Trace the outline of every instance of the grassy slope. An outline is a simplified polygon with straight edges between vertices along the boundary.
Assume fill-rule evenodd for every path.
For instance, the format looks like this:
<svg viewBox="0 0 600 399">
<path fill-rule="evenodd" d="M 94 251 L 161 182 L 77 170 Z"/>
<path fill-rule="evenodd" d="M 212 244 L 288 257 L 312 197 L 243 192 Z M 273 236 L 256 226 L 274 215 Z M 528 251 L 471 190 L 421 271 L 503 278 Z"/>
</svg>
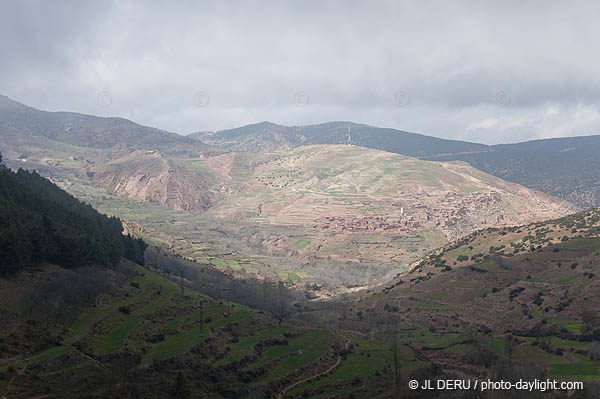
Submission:
<svg viewBox="0 0 600 399">
<path fill-rule="evenodd" d="M 598 365 L 586 356 L 591 342 L 581 342 L 581 315 L 584 310 L 597 311 L 600 307 L 600 211 L 592 210 L 552 221 L 514 228 L 482 230 L 458 242 L 450 244 L 415 264 L 412 271 L 397 276 L 397 282 L 364 297 L 355 312 L 371 309 L 383 317 L 396 319 L 404 331 L 399 334 L 400 340 L 436 357 L 436 351 L 465 355 L 475 351 L 465 326 L 469 324 L 488 327 L 489 332 L 479 336 L 486 336 L 489 348 L 499 356 L 504 358 L 504 332 L 513 330 L 519 339 L 513 355 L 517 361 L 531 362 L 545 369 L 552 378 L 598 380 L 600 376 Z M 533 335 L 532 330 L 536 325 L 551 334 L 550 349 L 544 349 Z M 416 310 L 427 309 L 426 313 Z"/>
<path fill-rule="evenodd" d="M 244 367 L 248 370 L 265 370 L 258 374 L 253 384 L 267 384 L 285 377 L 292 380 L 310 376 L 317 367 L 328 367 L 334 360 L 332 345 L 339 340 L 330 331 L 293 324 L 275 325 L 272 319 L 246 307 L 233 303 L 220 303 L 189 291 L 184 299 L 180 296 L 177 285 L 154 271 L 137 267 L 137 274 L 131 282 L 139 284 L 139 289 L 128 283 L 118 290 L 109 294 L 110 304 L 102 309 L 94 308 L 84 310 L 81 316 L 73 325 L 70 334 L 65 337 L 61 345 L 44 350 L 26 360 L 15 361 L 3 367 L 7 378 L 27 366 L 34 367 L 51 382 L 68 371 L 74 381 L 94 371 L 94 359 L 109 365 L 116 354 L 123 356 L 136 353 L 142 355 L 140 366 L 144 367 L 173 358 L 191 358 L 189 351 L 195 347 L 204 348 L 218 342 L 218 352 L 206 359 L 214 368 L 227 367 L 243 359 L 249 359 Z M 391 357 L 388 347 L 356 336 L 351 338 L 363 348 L 359 353 L 349 355 L 336 370 L 318 384 L 321 389 L 330 390 L 329 384 L 349 384 L 356 378 L 372 378 L 374 372 L 385 367 Z M 31 382 L 19 385 L 26 377 L 20 377 L 10 390 L 16 398 L 27 397 L 36 384 Z M 415 363 L 411 350 L 403 352 L 404 363 L 420 367 L 421 363 Z M 286 343 L 264 344 L 274 338 L 284 339 L 283 333 L 291 333 Z M 235 325 L 237 339 L 233 339 L 227 327 Z M 301 391 L 314 388 L 310 383 L 297 389 Z M 160 334 L 164 334 L 164 340 L 148 340 Z M 204 310 L 200 312 L 197 303 L 204 302 Z M 90 357 L 73 356 L 78 351 Z M 206 321 L 202 329 L 200 321 L 202 315 Z M 59 364 L 65 364 L 58 370 L 54 367 Z M 211 344 L 205 342 L 210 336 Z"/>
</svg>

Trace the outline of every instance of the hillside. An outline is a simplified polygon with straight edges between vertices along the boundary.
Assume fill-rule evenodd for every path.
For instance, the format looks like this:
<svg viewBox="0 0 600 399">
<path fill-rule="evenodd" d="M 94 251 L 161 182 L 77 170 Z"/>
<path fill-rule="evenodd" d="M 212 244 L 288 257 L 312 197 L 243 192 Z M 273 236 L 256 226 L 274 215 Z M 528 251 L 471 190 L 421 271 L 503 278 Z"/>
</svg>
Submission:
<svg viewBox="0 0 600 399">
<path fill-rule="evenodd" d="M 315 145 L 274 153 L 232 153 L 200 158 L 164 157 L 154 154 L 130 155 L 144 165 L 160 161 L 201 174 L 208 187 L 204 192 L 212 195 L 210 206 L 204 213 L 191 215 L 162 210 L 151 202 L 144 204 L 123 201 L 107 196 L 94 200 L 95 207 L 138 223 L 155 237 L 185 256 L 204 264 L 208 263 L 236 274 L 253 273 L 285 280 L 301 285 L 308 283 L 324 284 L 331 289 L 353 289 L 360 285 L 381 281 L 387 275 L 396 273 L 412 261 L 444 243 L 485 227 L 515 225 L 523 222 L 549 219 L 568 214 L 578 209 L 570 204 L 483 173 L 463 163 L 430 162 L 386 152 L 348 145 Z M 162 188 L 160 174 L 152 174 L 151 166 L 145 166 L 129 177 L 134 189 Z M 102 176 L 94 175 L 94 181 L 109 181 L 114 166 L 106 165 Z M 114 189 L 124 190 L 129 186 L 119 186 Z"/>
<path fill-rule="evenodd" d="M 230 152 L 268 152 L 285 150 L 301 146 L 319 144 L 351 144 L 426 159 L 441 161 L 462 160 L 487 173 L 572 202 L 583 208 L 590 208 L 600 205 L 599 175 L 600 165 L 596 155 L 600 150 L 600 136 L 593 136 L 540 140 L 514 144 L 488 146 L 481 144 L 442 139 L 388 128 L 380 128 L 348 122 L 328 122 L 323 124 L 291 127 L 265 122 L 217 132 L 198 132 L 187 137 L 140 125 L 121 118 L 105 118 L 66 112 L 45 112 L 24 105 L 0 95 L 0 143 L 8 165 L 14 168 L 23 160 L 35 163 L 37 168 L 50 169 L 57 164 L 73 167 L 78 160 L 85 169 L 126 155 L 135 150 L 152 150 L 171 156 L 199 157 Z M 183 204 L 178 202 L 177 207 L 184 208 Z"/>
<path fill-rule="evenodd" d="M 0 275 L 8 275 L 26 267 L 34 266 L 42 262 L 51 262 L 67 267 L 87 265 L 114 266 L 124 257 L 143 262 L 144 242 L 122 235 L 123 228 L 118 218 L 108 217 L 99 213 L 89 205 L 81 202 L 34 172 L 31 173 L 20 169 L 15 174 L 0 163 Z"/>
<path fill-rule="evenodd" d="M 422 251 L 426 251 L 441 242 L 454 239 L 485 226 L 512 225 L 525 221 L 543 220 L 570 213 L 576 209 L 569 204 L 482 173 L 464 164 L 429 162 L 385 152 L 347 145 L 318 145 L 304 147 L 283 153 L 255 168 L 251 177 L 245 177 L 245 188 L 224 198 L 208 211 L 209 216 L 232 221 L 251 221 L 261 228 L 266 239 L 262 245 L 285 254 L 333 259 L 342 262 L 357 262 L 389 264 L 392 259 L 399 265 Z M 265 233 L 272 226 L 285 226 L 303 233 L 292 238 Z"/>
<path fill-rule="evenodd" d="M 481 150 L 482 146 L 406 133 L 397 141 L 397 131 L 338 122 L 301 128 L 291 128 L 265 123 L 213 134 L 203 133 L 206 144 L 193 139 L 140 126 L 128 121 L 66 113 L 42 112 L 3 98 L 0 125 L 0 144 L 6 151 L 6 164 L 12 168 L 34 169 L 64 189 L 108 214 L 128 219 L 141 225 L 189 258 L 237 273 L 241 271 L 279 278 L 298 284 L 312 283 L 325 284 L 333 289 L 348 289 L 382 280 L 434 248 L 478 229 L 555 218 L 578 210 L 574 206 L 483 173 L 463 163 L 430 162 L 365 147 L 379 146 L 419 156 L 430 156 L 444 152 L 471 152 Z M 210 135 L 230 140 L 232 144 L 208 140 Z M 210 252 L 204 249 L 206 243 L 224 249 Z M 231 149 L 260 149 L 260 152 L 232 152 Z M 332 145 L 308 143 L 328 141 L 344 143 Z M 248 139 L 247 146 L 233 145 L 242 139 Z"/>
<path fill-rule="evenodd" d="M 118 397 L 147 398 L 211 396 L 216 398 L 393 397 L 404 390 L 409 379 L 501 376 L 505 379 L 550 377 L 562 380 L 598 380 L 598 365 L 588 357 L 592 349 L 591 339 L 600 332 L 593 312 L 582 319 L 581 311 L 598 309 L 598 265 L 600 212 L 588 212 L 527 226 L 483 230 L 467 236 L 434 253 L 390 285 L 368 292 L 361 292 L 341 302 L 307 300 L 282 284 L 228 278 L 207 265 L 185 261 L 163 249 L 146 254 L 146 268 L 124 261 L 109 269 L 84 267 L 71 270 L 45 264 L 0 279 L 0 299 L 3 322 L 0 326 L 0 376 L 6 397 L 21 398 L 44 396 L 107 398 Z M 357 151 L 364 160 L 366 149 L 319 146 L 296 151 L 294 165 L 326 160 L 328 151 Z M 482 251 L 485 247 L 494 257 L 475 254 L 471 263 L 459 257 L 462 251 Z M 511 257 L 502 249 L 485 245 L 516 242 Z M 428 391 L 413 391 L 413 398 L 431 398 Z M 380 158 L 394 157 L 415 163 L 414 159 L 376 152 Z M 232 296 L 257 307 L 252 307 L 228 300 Z M 490 320 L 490 309 L 503 316 Z M 443 266 L 457 260 L 449 269 Z M 507 356 L 506 346 L 513 348 Z"/>
<path fill-rule="evenodd" d="M 229 398 L 242 397 L 255 398 L 278 397 L 278 393 L 287 393 L 286 397 L 305 397 L 319 394 L 342 395 L 346 392 L 367 396 L 390 394 L 392 354 L 390 345 L 371 341 L 349 333 L 338 333 L 300 320 L 288 319 L 281 323 L 270 313 L 225 300 L 217 300 L 188 288 L 182 293 L 178 283 L 171 281 L 164 271 L 124 263 L 111 273 L 99 270 L 72 271 L 46 266 L 31 274 L 20 274 L 10 279 L 0 278 L 0 302 L 8 304 L 3 311 L 0 372 L 0 380 L 5 397 L 26 398 L 41 396 L 72 398 L 114 398 L 126 396 L 131 398 L 200 397 Z M 423 369 L 426 365 L 409 349 L 401 349 L 399 358 L 406 371 Z M 277 288 L 263 284 L 262 291 L 276 300 Z M 45 294 L 47 301 L 35 301 Z M 27 322 L 22 309 L 28 309 Z"/>
<path fill-rule="evenodd" d="M 135 151 L 124 156 L 110 161 L 108 163 L 90 168 L 89 174 L 96 181 L 101 182 L 106 189 L 119 195 L 141 201 L 148 201 L 160 203 L 170 208 L 189 212 L 206 210 L 210 205 L 211 200 L 206 183 L 201 173 L 194 173 L 175 165 L 170 160 L 153 150 Z"/>
<path fill-rule="evenodd" d="M 600 335 L 600 278 L 600 210 L 592 210 L 559 219 L 512 228 L 486 229 L 449 244 L 418 262 L 408 271 L 397 276 L 394 281 L 358 295 L 356 300 L 346 308 L 343 325 L 366 331 L 374 324 L 379 326 L 376 334 L 394 334 L 402 342 L 420 350 L 425 357 L 445 369 L 498 375 L 503 375 L 505 379 L 543 374 L 551 378 L 576 380 L 599 380 L 600 368 L 594 357 Z"/>
<path fill-rule="evenodd" d="M 326 296 L 379 282 L 405 268 L 409 263 L 449 241 L 488 226 L 507 226 L 529 221 L 549 219 L 573 212 L 576 208 L 569 204 L 480 172 L 462 163 L 429 162 L 395 154 L 347 145 L 316 145 L 275 153 L 234 153 L 202 158 L 171 158 L 175 165 L 191 165 L 215 182 L 214 190 L 220 189 L 208 210 L 201 214 L 186 214 L 164 210 L 152 203 L 126 202 L 108 197 L 93 202 L 100 209 L 138 223 L 140 230 L 186 257 L 244 278 L 255 275 L 284 280 L 301 288 L 310 283 L 325 287 L 309 295 Z"/>
<path fill-rule="evenodd" d="M 539 140 L 515 144 L 491 146 L 491 151 L 486 153 L 456 154 L 429 158 L 442 161 L 462 160 L 481 170 L 499 177 L 567 200 L 585 208 L 597 207 L 600 203 L 600 161 L 597 155 L 600 150 L 600 136 L 586 136 L 580 137 Z"/>
<path fill-rule="evenodd" d="M 141 138 L 128 149 L 118 145 L 99 149 L 86 142 L 71 144 L 28 130 L 16 141 L 2 140 L 9 150 L 9 165 L 36 168 L 48 180 L 33 172 L 1 170 L 2 239 L 31 254 L 54 254 L 44 248 L 58 248 L 67 261 L 55 256 L 36 256 L 19 263 L 11 252 L 2 258 L 17 266 L 9 276 L 0 277 L 0 379 L 5 397 L 207 397 L 223 398 L 246 397 L 392 397 L 400 395 L 410 378 L 551 378 L 575 380 L 600 380 L 593 340 L 600 340 L 599 293 L 600 211 L 575 213 L 577 206 L 485 173 L 462 162 L 433 161 L 347 144 L 294 145 L 274 152 L 233 152 L 200 145 L 198 153 L 175 140 L 158 149 L 145 144 Z M 55 186 L 52 182 L 87 200 L 96 210 L 125 219 L 126 231 L 144 240 L 151 247 L 141 259 L 142 240 L 122 235 L 121 222 L 101 214 Z M 430 392 L 414 391 L 413 398 L 431 398 Z M 120 259 L 123 255 L 147 266 Z M 2 251 L 13 248 L 3 242 Z"/>
<path fill-rule="evenodd" d="M 569 204 L 480 172 L 462 163 L 429 162 L 409 157 L 347 145 L 315 145 L 284 152 L 254 168 L 252 179 L 245 177 L 246 189 L 229 196 L 213 207 L 209 213 L 224 218 L 257 218 L 265 222 L 312 226 L 323 230 L 364 231 L 394 230 L 398 232 L 438 228 L 451 240 L 483 225 L 514 225 L 521 221 L 547 219 L 577 209 Z M 359 219 L 370 214 L 374 217 L 405 219 L 398 225 L 372 221 Z"/>
<path fill-rule="evenodd" d="M 600 136 L 592 136 L 539 140 L 514 144 L 488 146 L 481 144 L 442 139 L 386 128 L 380 128 L 348 122 L 331 122 L 315 125 L 289 127 L 266 122 L 212 133 L 198 133 L 191 136 L 212 144 L 237 151 L 269 151 L 316 144 L 351 144 L 426 159 L 445 161 L 462 160 L 487 173 L 572 202 L 586 209 L 600 205 L 600 162 L 596 155 L 600 150 Z"/>
<path fill-rule="evenodd" d="M 205 176 L 190 171 L 182 165 L 175 165 L 166 158 L 171 156 L 188 157 L 198 157 L 219 152 L 191 138 L 139 125 L 121 118 L 105 118 L 66 112 L 45 112 L 24 105 L 0 95 L 0 145 L 6 165 L 15 170 L 19 168 L 34 169 L 63 188 L 88 201 L 100 195 L 106 194 L 106 190 L 142 201 L 153 201 L 175 209 L 202 211 L 210 205 L 212 196 L 203 180 Z M 149 182 L 144 180 L 144 176 L 153 179 Z"/>
<path fill-rule="evenodd" d="M 281 283 L 254 280 L 241 282 L 209 267 L 186 261 L 156 249 L 144 259 L 145 246 L 141 240 L 122 235 L 121 221 L 100 214 L 39 175 L 21 170 L 15 173 L 0 165 L 0 245 L 1 251 L 0 290 L 0 381 L 3 397 L 20 398 L 45 397 L 80 398 L 111 398 L 115 397 L 148 398 L 211 396 L 217 398 L 247 397 L 262 398 L 309 390 L 327 393 L 341 388 L 367 395 L 389 392 L 391 351 L 389 346 L 354 337 L 350 338 L 321 326 L 289 318 L 307 307 L 307 301 Z M 403 351 L 401 360 L 415 370 L 426 366 L 409 351 Z M 259 309 L 222 299 L 228 295 L 254 305 Z M 310 382 L 324 376 L 315 387 Z M 155 266 L 142 267 L 146 260 Z M 129 222 L 126 231 L 133 231 Z"/>
</svg>

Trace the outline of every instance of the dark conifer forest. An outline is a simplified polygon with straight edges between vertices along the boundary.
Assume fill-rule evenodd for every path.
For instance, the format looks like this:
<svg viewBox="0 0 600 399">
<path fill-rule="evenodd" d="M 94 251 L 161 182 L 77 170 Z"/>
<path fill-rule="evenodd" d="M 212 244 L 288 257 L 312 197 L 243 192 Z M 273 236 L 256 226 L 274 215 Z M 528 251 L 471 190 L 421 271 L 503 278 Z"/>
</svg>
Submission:
<svg viewBox="0 0 600 399">
<path fill-rule="evenodd" d="M 73 197 L 34 171 L 19 169 L 16 173 L 0 165 L 0 273 L 5 274 L 42 262 L 49 262 L 68 268 L 89 265 L 114 266 L 123 256 L 138 263 L 143 263 L 143 253 L 146 246 L 142 240 L 123 235 L 121 221 L 115 217 L 108 217 L 99 213 L 89 205 Z"/>
</svg>

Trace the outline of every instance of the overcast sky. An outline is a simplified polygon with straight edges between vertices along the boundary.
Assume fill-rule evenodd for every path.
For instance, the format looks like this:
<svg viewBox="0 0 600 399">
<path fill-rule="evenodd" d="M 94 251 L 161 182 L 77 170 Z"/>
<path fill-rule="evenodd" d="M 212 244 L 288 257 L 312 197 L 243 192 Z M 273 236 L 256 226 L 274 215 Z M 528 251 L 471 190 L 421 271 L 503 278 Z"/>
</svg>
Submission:
<svg viewBox="0 0 600 399">
<path fill-rule="evenodd" d="M 317 1 L 189 1 L 165 2 L 104 1 L 14 1 L 0 2 L 0 92 L 24 104 L 47 110 L 65 110 L 99 115 L 124 117 L 139 123 L 183 134 L 204 130 L 218 130 L 268 120 L 280 124 L 297 125 L 345 120 L 450 138 L 488 143 L 511 142 L 558 136 L 600 134 L 600 54 L 598 50 L 600 6 L 598 2 L 522 1 L 487 2 Z"/>
</svg>

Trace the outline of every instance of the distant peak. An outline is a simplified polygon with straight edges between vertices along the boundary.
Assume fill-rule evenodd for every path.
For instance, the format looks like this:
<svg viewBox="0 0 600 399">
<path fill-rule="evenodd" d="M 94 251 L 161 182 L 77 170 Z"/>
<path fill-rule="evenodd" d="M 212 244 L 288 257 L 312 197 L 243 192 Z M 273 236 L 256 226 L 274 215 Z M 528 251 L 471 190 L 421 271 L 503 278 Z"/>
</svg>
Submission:
<svg viewBox="0 0 600 399">
<path fill-rule="evenodd" d="M 280 126 L 282 126 L 277 124 L 276 124 L 269 121 L 261 121 L 263 122 L 256 123 L 255 126 L 267 127 Z"/>
<path fill-rule="evenodd" d="M 235 131 L 257 130 L 268 129 L 287 129 L 287 126 L 281 125 L 268 121 L 263 121 L 261 122 L 255 123 L 229 129 L 222 130 L 216 133 L 222 132 Z"/>
</svg>

